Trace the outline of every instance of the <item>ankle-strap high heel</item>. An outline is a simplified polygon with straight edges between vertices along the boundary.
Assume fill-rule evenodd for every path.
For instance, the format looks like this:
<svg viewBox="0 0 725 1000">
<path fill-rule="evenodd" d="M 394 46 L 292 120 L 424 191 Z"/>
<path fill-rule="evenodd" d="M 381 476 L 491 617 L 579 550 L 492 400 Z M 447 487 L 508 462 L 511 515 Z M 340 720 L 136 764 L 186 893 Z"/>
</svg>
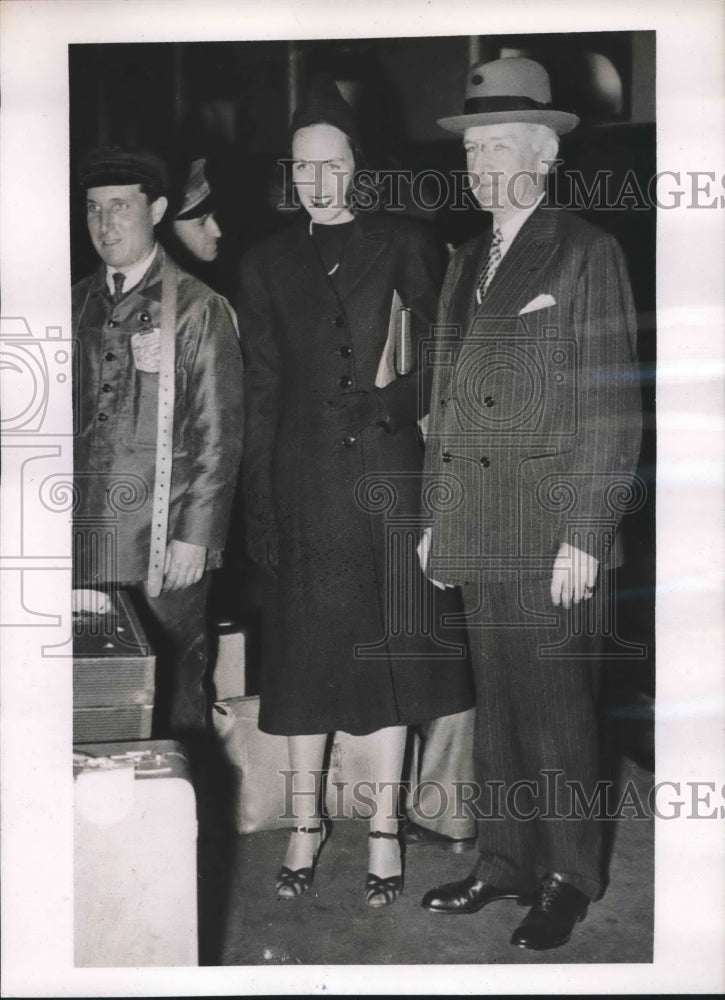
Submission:
<svg viewBox="0 0 725 1000">
<path fill-rule="evenodd" d="M 365 902 L 369 907 L 377 908 L 392 904 L 400 897 L 403 887 L 403 874 L 382 878 L 372 873 L 368 872 L 365 885 Z M 398 833 L 389 833 L 381 831 L 371 831 L 368 836 L 374 839 L 383 838 L 397 840 L 401 854 L 401 869 L 403 860 L 402 845 Z"/>
<path fill-rule="evenodd" d="M 315 827 L 293 827 L 291 832 L 312 834 L 321 833 L 320 843 L 312 859 L 312 864 L 308 867 L 293 870 L 283 865 L 278 872 L 276 880 L 277 900 L 287 900 L 297 898 L 309 890 L 313 883 L 316 866 L 322 849 L 329 836 L 330 830 L 328 823 L 322 823 Z"/>
</svg>

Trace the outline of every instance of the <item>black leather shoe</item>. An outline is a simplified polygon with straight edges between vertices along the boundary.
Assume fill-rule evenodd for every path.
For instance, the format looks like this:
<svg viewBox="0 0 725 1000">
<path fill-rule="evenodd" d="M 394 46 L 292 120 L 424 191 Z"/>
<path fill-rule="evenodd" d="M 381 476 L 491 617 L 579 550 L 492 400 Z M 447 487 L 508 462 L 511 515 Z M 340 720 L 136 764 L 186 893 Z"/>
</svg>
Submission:
<svg viewBox="0 0 725 1000">
<path fill-rule="evenodd" d="M 493 901 L 507 899 L 517 899 L 523 906 L 531 903 L 531 892 L 521 888 L 500 888 L 480 880 L 472 874 L 462 880 L 442 885 L 427 892 L 420 905 L 432 912 L 449 914 L 474 913 Z"/>
<path fill-rule="evenodd" d="M 432 845 L 441 847 L 454 853 L 459 853 L 476 848 L 476 837 L 458 839 L 450 837 L 424 827 L 410 820 L 404 826 L 402 832 L 402 839 L 408 846 L 425 845 Z"/>
<path fill-rule="evenodd" d="M 563 881 L 558 874 L 546 875 L 539 888 L 533 906 L 520 925 L 513 933 L 510 944 L 532 950 L 544 950 L 561 946 L 568 941 L 577 922 L 583 920 L 586 914 L 589 902 L 589 898 L 573 886 Z"/>
</svg>

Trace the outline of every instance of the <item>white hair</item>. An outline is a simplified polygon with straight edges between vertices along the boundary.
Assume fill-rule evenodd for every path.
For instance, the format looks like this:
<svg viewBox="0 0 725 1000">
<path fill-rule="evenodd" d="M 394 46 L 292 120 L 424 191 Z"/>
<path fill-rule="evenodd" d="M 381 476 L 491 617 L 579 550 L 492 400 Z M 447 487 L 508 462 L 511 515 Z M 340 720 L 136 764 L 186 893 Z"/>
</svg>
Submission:
<svg viewBox="0 0 725 1000">
<path fill-rule="evenodd" d="M 524 123 L 531 136 L 532 145 L 536 151 L 542 150 L 548 141 L 553 141 L 555 145 L 555 153 L 558 152 L 559 144 L 559 136 L 550 126 L 537 123 Z"/>
</svg>

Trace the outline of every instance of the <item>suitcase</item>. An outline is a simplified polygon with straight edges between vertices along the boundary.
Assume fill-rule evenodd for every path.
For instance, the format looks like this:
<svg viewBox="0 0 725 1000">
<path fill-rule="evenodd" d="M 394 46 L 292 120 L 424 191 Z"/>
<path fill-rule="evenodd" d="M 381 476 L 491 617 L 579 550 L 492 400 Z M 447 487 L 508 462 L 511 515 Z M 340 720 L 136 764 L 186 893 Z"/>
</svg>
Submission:
<svg viewBox="0 0 725 1000">
<path fill-rule="evenodd" d="M 294 814 L 294 774 L 291 770 L 287 737 L 265 733 L 258 728 L 259 696 L 247 696 L 218 701 L 213 706 L 213 723 L 225 756 L 233 769 L 232 813 L 235 830 L 242 834 L 294 826 L 296 821 Z M 374 776 L 357 739 L 345 732 L 336 732 L 332 739 L 325 778 L 324 799 L 326 814 L 332 819 L 357 818 L 366 820 L 370 818 L 372 806 L 370 792 Z M 417 769 L 417 750 L 414 746 L 410 766 Z"/>
<path fill-rule="evenodd" d="M 283 772 L 290 772 L 290 767 L 287 737 L 264 733 L 258 728 L 259 696 L 231 698 L 215 702 L 212 708 L 213 725 L 225 758 L 232 767 L 233 779 L 231 799 L 232 820 L 235 830 L 242 834 L 293 826 L 295 819 L 286 807 L 286 781 Z"/>
<path fill-rule="evenodd" d="M 197 834 L 196 801 L 183 748 L 174 741 L 119 742 L 74 746 L 74 954 L 76 967 L 119 967 L 192 966 L 198 964 L 197 871 Z"/>
<path fill-rule="evenodd" d="M 73 742 L 115 741 L 150 738 L 151 731 L 155 684 L 155 658 L 138 619 L 128 592 L 120 590 L 107 595 L 90 591 L 74 592 L 73 645 Z M 83 610 L 84 606 L 94 608 L 96 604 L 95 598 L 109 598 L 102 606 L 111 605 L 106 613 Z"/>
</svg>

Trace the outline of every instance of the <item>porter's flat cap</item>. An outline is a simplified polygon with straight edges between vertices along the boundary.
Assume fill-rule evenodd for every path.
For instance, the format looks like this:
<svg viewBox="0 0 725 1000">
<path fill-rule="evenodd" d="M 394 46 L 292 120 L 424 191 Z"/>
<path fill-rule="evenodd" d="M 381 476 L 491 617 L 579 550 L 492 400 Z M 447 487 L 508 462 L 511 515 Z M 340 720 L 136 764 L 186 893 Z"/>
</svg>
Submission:
<svg viewBox="0 0 725 1000">
<path fill-rule="evenodd" d="M 157 156 L 149 151 L 141 149 L 124 148 L 112 146 L 95 149 L 88 153 L 79 164 L 78 174 L 80 185 L 85 188 L 115 185 L 138 184 L 146 185 L 157 196 L 165 192 L 167 184 L 164 162 Z"/>
</svg>

